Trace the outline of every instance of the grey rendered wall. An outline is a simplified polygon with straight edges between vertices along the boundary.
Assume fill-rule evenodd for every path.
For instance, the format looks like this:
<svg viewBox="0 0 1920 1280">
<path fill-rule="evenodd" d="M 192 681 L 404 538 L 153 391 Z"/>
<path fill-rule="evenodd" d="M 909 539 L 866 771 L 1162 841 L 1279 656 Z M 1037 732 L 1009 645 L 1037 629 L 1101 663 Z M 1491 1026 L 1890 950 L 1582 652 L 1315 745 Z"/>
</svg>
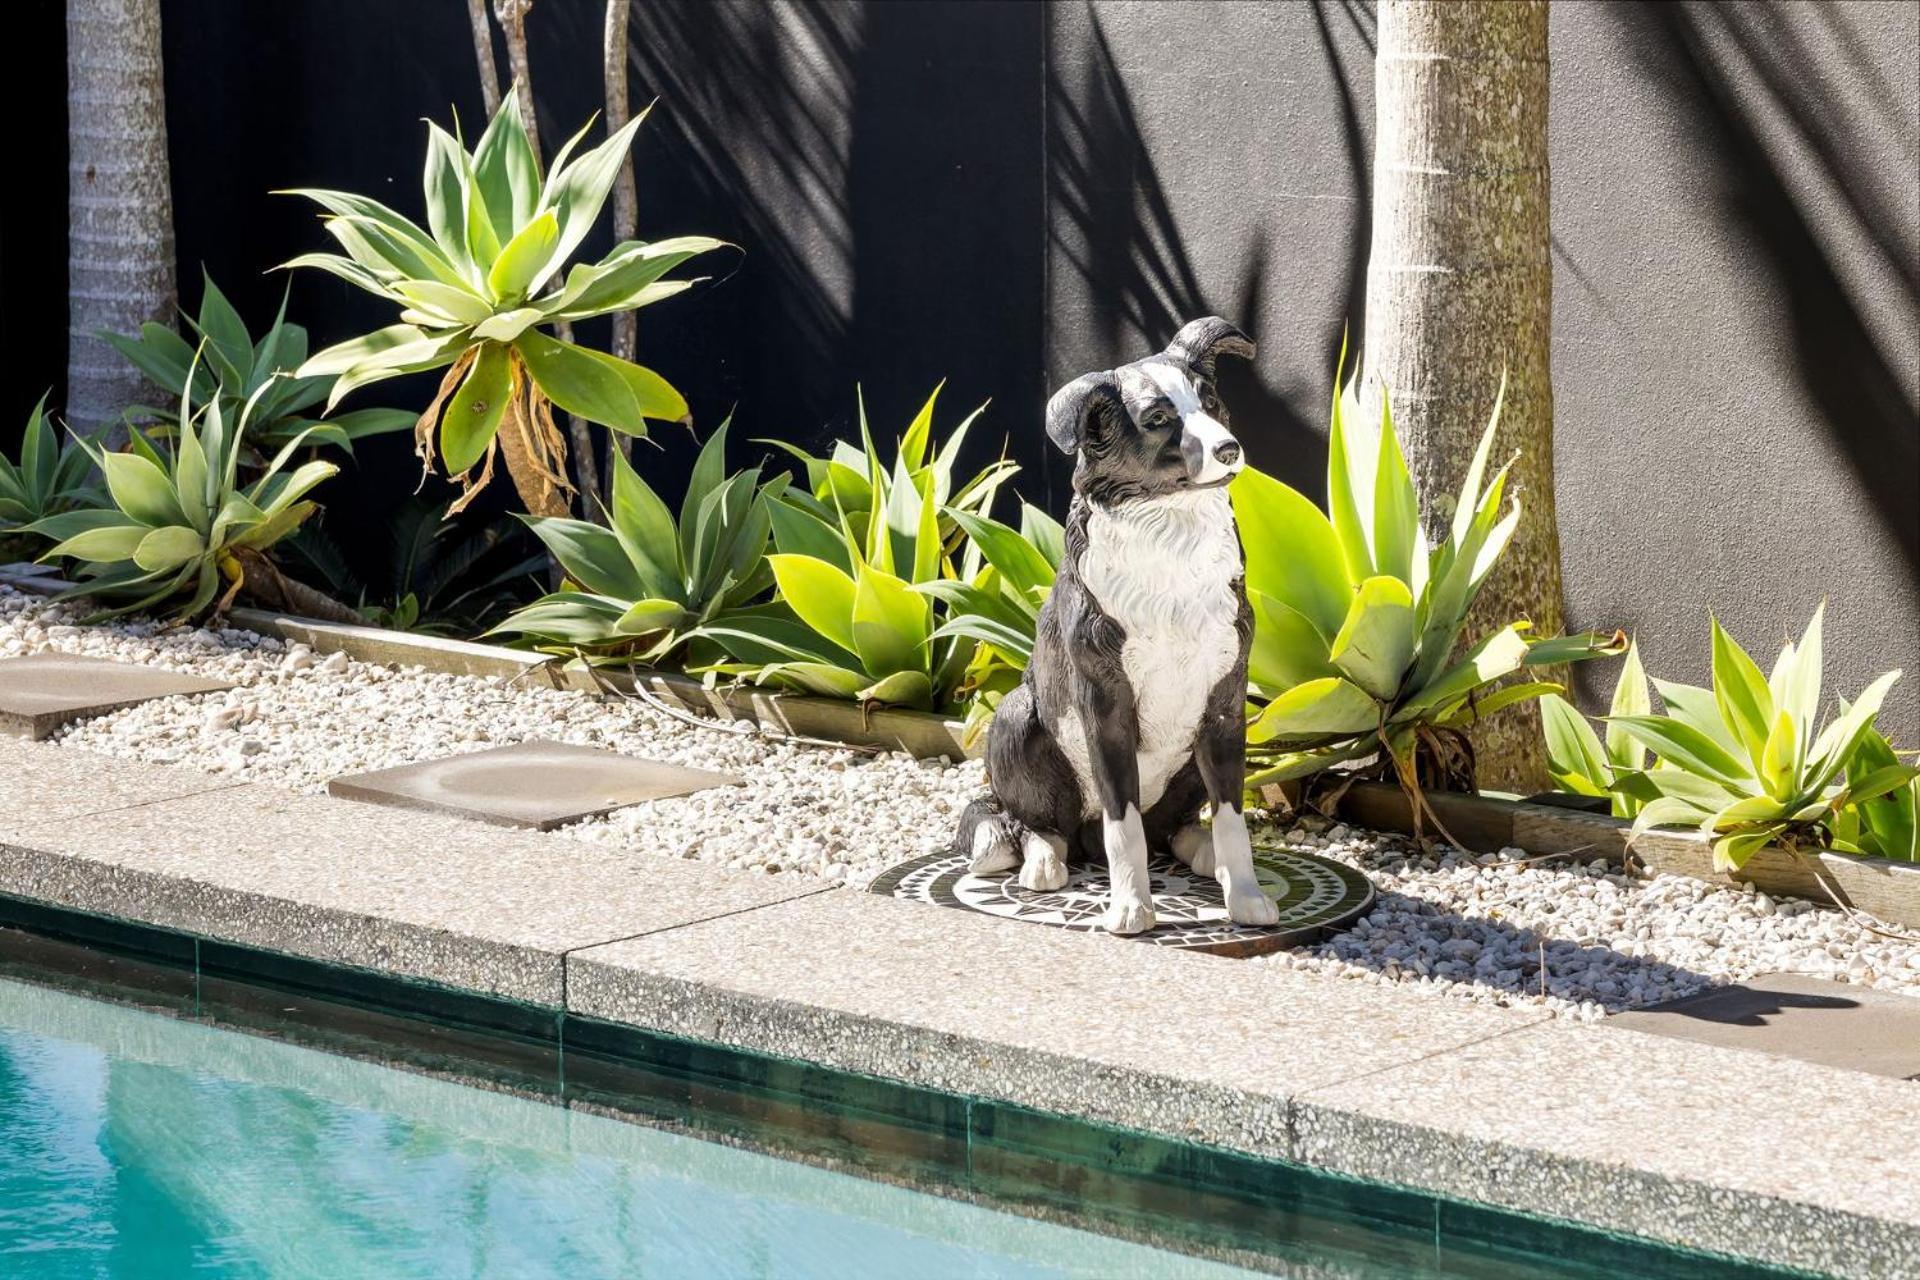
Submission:
<svg viewBox="0 0 1920 1280">
<path fill-rule="evenodd" d="M 1654 671 L 1704 682 L 1708 607 L 1766 662 L 1825 596 L 1831 691 L 1849 696 L 1887 667 L 1908 669 L 1882 721 L 1905 745 L 1920 745 L 1920 275 L 1920 6 L 1891 3 L 1670 5 L 1558 0 L 1552 13 L 1557 487 L 1571 623 L 1635 629 Z M 1256 463 L 1319 494 L 1328 381 L 1343 322 L 1361 328 L 1372 124 L 1372 5 L 1356 2 L 1139 4 L 1099 0 L 1048 9 L 1048 385 L 1161 344 L 1181 319 L 1213 310 L 1240 320 L 1261 344 L 1255 375 L 1227 392 Z"/>
</svg>

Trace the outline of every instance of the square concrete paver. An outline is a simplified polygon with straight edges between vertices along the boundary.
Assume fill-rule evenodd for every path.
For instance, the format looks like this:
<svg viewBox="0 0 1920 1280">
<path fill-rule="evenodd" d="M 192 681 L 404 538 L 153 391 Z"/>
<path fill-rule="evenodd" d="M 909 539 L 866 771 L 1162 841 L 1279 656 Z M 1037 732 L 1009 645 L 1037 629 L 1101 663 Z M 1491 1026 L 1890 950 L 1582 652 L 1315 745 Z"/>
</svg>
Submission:
<svg viewBox="0 0 1920 1280">
<path fill-rule="evenodd" d="M 233 685 L 153 667 L 58 653 L 44 653 L 0 661 L 0 733 L 35 740 L 46 738 L 62 725 L 166 696 L 212 692 L 230 689 Z"/>
<path fill-rule="evenodd" d="M 1653 1007 L 1614 1015 L 1610 1024 L 1627 1029 L 1768 1054 L 1902 1079 L 1920 1079 L 1920 999 L 1799 974 L 1771 974 Z"/>
<path fill-rule="evenodd" d="M 341 798 L 447 814 L 502 825 L 547 830 L 644 801 L 683 795 L 711 787 L 741 784 L 741 779 L 729 775 L 628 756 L 600 749 L 546 741 L 530 741 L 510 746 L 336 778 L 328 783 L 329 794 Z"/>
</svg>

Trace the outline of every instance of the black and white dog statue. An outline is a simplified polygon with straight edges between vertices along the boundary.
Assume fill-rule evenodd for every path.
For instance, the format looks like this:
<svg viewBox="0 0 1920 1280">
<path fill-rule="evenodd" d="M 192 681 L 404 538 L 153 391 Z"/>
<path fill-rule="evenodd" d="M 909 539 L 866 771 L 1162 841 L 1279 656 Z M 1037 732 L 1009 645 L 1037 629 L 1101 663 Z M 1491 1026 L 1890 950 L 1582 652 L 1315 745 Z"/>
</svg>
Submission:
<svg viewBox="0 0 1920 1280">
<path fill-rule="evenodd" d="M 1058 391 L 1048 404 L 1046 430 L 1054 445 L 1077 457 L 1063 563 L 1038 620 L 1035 647 L 1022 683 L 1002 700 L 989 727 L 987 763 L 991 794 L 968 807 L 955 841 L 977 874 L 1019 869 L 1021 886 L 1047 892 L 1067 883 L 1066 860 L 1076 851 L 1106 858 L 1112 891 L 1103 924 L 1113 934 L 1136 934 L 1155 926 L 1148 876 L 1149 849 L 1169 850 L 1197 873 L 1217 877 L 1234 923 L 1274 924 L 1278 909 L 1257 884 L 1243 812 L 1245 679 L 1254 620 L 1245 595 L 1243 553 L 1226 486 L 1244 463 L 1216 389 L 1216 363 L 1223 357 L 1252 358 L 1254 346 L 1235 326 L 1212 316 L 1186 324 L 1165 351 L 1113 370 L 1082 376 Z M 1201 807 L 1212 804 L 1211 831 L 1199 824 Z"/>
</svg>

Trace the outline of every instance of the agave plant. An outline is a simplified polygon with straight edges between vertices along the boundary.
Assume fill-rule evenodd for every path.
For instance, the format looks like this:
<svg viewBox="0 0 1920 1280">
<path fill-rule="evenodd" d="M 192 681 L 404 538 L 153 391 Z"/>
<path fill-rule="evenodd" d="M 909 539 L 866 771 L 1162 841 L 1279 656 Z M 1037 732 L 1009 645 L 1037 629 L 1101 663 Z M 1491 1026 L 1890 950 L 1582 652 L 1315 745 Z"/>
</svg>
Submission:
<svg viewBox="0 0 1920 1280">
<path fill-rule="evenodd" d="M 80 563 L 81 582 L 63 595 L 131 600 L 98 616 L 104 617 L 149 608 L 184 592 L 186 599 L 171 617 L 189 619 L 214 602 L 223 577 L 229 585 L 219 604 L 224 608 L 254 569 L 264 577 L 276 576 L 264 552 L 292 532 L 317 509 L 304 495 L 339 470 L 332 462 L 313 460 L 288 470 L 288 463 L 307 438 L 296 434 L 265 465 L 257 479 L 243 487 L 238 482 L 239 457 L 254 402 L 243 404 L 239 418 L 228 420 L 216 398 L 196 408 L 191 397 L 192 369 L 177 414 L 177 433 L 162 450 L 138 430 L 132 430 L 127 452 L 110 452 L 91 442 L 82 443 L 107 482 L 108 503 L 49 516 L 28 527 L 57 543 L 42 559 L 66 558 Z"/>
<path fill-rule="evenodd" d="M 1659 756 L 1658 766 L 1617 778 L 1611 786 L 1644 802 L 1633 827 L 1636 835 L 1654 826 L 1692 826 L 1714 839 L 1715 866 L 1722 870 L 1738 869 L 1766 844 L 1866 850 L 1865 834 L 1877 849 L 1905 843 L 1900 856 L 1910 856 L 1911 834 L 1897 828 L 1903 802 L 1910 813 L 1911 785 L 1920 770 L 1900 762 L 1874 731 L 1874 718 L 1900 671 L 1884 673 L 1836 715 L 1822 723 L 1822 605 L 1797 644 L 1789 640 L 1768 676 L 1714 619 L 1712 623 L 1712 688 L 1658 683 L 1667 712 L 1610 716 L 1609 722 Z M 1892 796 L 1890 804 L 1869 811 L 1862 806 Z M 1893 823 L 1874 825 L 1885 814 Z"/>
<path fill-rule="evenodd" d="M 1589 634 L 1536 640 L 1524 619 L 1506 626 L 1456 656 L 1469 607 L 1506 547 L 1521 514 L 1517 497 L 1502 507 L 1511 462 L 1486 478 L 1505 385 L 1463 481 L 1444 540 L 1430 547 L 1419 516 L 1419 503 L 1384 397 L 1377 437 L 1352 428 L 1357 421 L 1356 379 L 1334 395 L 1329 441 L 1328 516 L 1294 489 L 1249 467 L 1236 481 L 1231 494 L 1246 551 L 1246 584 L 1256 623 L 1249 673 L 1256 699 L 1267 700 L 1248 728 L 1256 753 L 1249 786 L 1304 776 L 1344 760 L 1381 753 L 1420 813 L 1422 785 L 1470 789 L 1474 778 L 1463 729 L 1505 707 L 1560 688 L 1544 680 L 1498 683 L 1518 671 L 1624 651 L 1626 636 Z"/>
<path fill-rule="evenodd" d="M 1850 803 L 1837 811 L 1829 825 L 1829 847 L 1842 851 L 1920 863 L 1920 775 L 1879 795 L 1871 795 L 1866 784 L 1876 771 L 1900 765 L 1899 754 L 1877 730 L 1869 728 L 1847 766 L 1848 786 L 1854 793 Z"/>
<path fill-rule="evenodd" d="M 98 501 L 90 457 L 78 443 L 60 444 L 46 411 L 44 394 L 26 423 L 17 464 L 0 455 L 0 534 L 23 529 L 56 514 Z"/>
<path fill-rule="evenodd" d="M 957 633 L 936 637 L 934 582 L 971 579 L 980 570 L 980 552 L 967 539 L 959 521 L 986 512 L 1000 483 L 1018 468 L 1000 460 L 955 488 L 953 470 L 964 434 L 980 411 L 968 416 L 936 452 L 931 447 L 936 388 L 901 439 L 890 466 L 875 448 L 863 406 L 860 412 L 861 448 L 841 442 L 825 460 L 788 448 L 806 464 L 810 491 L 787 490 L 771 510 L 776 553 L 768 556 L 782 608 L 701 628 L 731 655 L 707 669 L 747 680 L 826 696 L 944 711 L 958 703 L 975 642 Z"/>
<path fill-rule="evenodd" d="M 300 367 L 300 376 L 338 375 L 328 396 L 328 409 L 358 387 L 398 375 L 447 368 L 438 393 L 416 425 L 416 446 L 428 468 L 437 455 L 464 490 L 461 506 L 487 483 L 496 453 L 502 453 L 516 487 L 533 515 L 566 515 L 565 444 L 552 418 L 552 405 L 627 435 L 645 436 L 647 420 L 682 421 L 688 412 L 684 397 L 657 372 L 555 337 L 543 328 L 645 306 L 682 292 L 696 281 L 663 279 L 668 271 L 723 242 L 697 235 L 656 242 L 623 241 L 597 263 L 566 266 L 593 226 L 645 111 L 603 143 L 570 160 L 586 129 L 567 142 L 544 177 L 517 107 L 517 88 L 507 96 L 471 154 L 458 138 L 431 124 L 424 178 L 427 230 L 369 197 L 324 190 L 297 190 L 326 209 L 325 227 L 346 252 L 305 254 L 284 265 L 324 269 L 401 307 L 398 323 L 318 352 Z"/>
<path fill-rule="evenodd" d="M 616 450 L 614 454 L 613 507 L 605 513 L 607 527 L 565 518 L 530 517 L 527 522 L 552 553 L 567 577 L 565 587 L 512 614 L 493 631 L 523 636 L 537 648 L 555 653 L 583 653 L 601 661 L 657 663 L 683 646 L 697 629 L 723 627 L 750 615 L 749 604 L 773 586 L 773 572 L 767 561 L 773 509 L 787 482 L 783 475 L 763 482 L 758 467 L 728 477 L 723 473 L 728 424 L 724 423 L 699 451 L 677 522 L 665 504 Z"/>
<path fill-rule="evenodd" d="M 1606 724 L 1604 740 L 1573 705 L 1558 694 L 1548 693 L 1541 697 L 1541 714 L 1548 755 L 1549 772 L 1559 789 L 1573 795 L 1608 799 L 1613 817 L 1632 818 L 1639 812 L 1641 800 L 1613 786 L 1616 781 L 1645 771 L 1650 766 L 1650 752 L 1617 721 Z M 1651 694 L 1636 644 L 1630 644 L 1613 692 L 1610 715 L 1619 719 L 1651 712 Z"/>
<path fill-rule="evenodd" d="M 312 414 L 334 385 L 333 375 L 294 376 L 308 356 L 308 339 L 303 327 L 287 322 L 285 296 L 271 327 L 255 342 L 238 313 L 208 275 L 203 274 L 203 292 L 198 316 L 180 316 L 198 340 L 198 346 L 166 326 L 148 322 L 136 337 L 103 332 L 99 335 L 177 402 L 188 390 L 187 379 L 192 371 L 192 401 L 203 405 L 217 400 L 225 421 L 241 421 L 243 407 L 252 401 L 244 442 L 264 457 L 298 436 L 313 445 L 332 445 L 351 451 L 352 440 L 403 429 L 412 425 L 418 415 L 398 408 L 362 408 L 321 420 Z M 166 435 L 177 426 L 177 415 L 170 409 L 134 405 L 126 416 L 162 424 Z"/>
</svg>

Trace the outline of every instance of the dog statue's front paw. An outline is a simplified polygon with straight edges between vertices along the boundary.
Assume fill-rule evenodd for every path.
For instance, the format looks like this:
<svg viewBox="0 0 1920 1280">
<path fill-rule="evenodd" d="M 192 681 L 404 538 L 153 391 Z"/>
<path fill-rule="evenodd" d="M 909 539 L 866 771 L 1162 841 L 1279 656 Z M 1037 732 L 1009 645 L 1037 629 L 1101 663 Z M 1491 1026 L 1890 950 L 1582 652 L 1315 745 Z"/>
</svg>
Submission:
<svg viewBox="0 0 1920 1280">
<path fill-rule="evenodd" d="M 1066 865 L 1058 855 L 1049 849 L 1037 855 L 1029 851 L 1019 873 L 1019 883 L 1023 889 L 1038 892 L 1053 892 L 1066 886 L 1069 877 Z"/>
<path fill-rule="evenodd" d="M 1148 901 L 1137 899 L 1128 901 L 1117 898 L 1111 901 L 1102 921 L 1105 930 L 1116 935 L 1131 935 L 1145 932 L 1155 927 L 1157 921 L 1152 906 Z"/>
<path fill-rule="evenodd" d="M 1279 918 L 1278 905 L 1262 891 L 1257 883 L 1226 886 L 1225 900 L 1229 920 L 1235 924 L 1253 926 L 1265 926 L 1277 924 Z"/>
</svg>

